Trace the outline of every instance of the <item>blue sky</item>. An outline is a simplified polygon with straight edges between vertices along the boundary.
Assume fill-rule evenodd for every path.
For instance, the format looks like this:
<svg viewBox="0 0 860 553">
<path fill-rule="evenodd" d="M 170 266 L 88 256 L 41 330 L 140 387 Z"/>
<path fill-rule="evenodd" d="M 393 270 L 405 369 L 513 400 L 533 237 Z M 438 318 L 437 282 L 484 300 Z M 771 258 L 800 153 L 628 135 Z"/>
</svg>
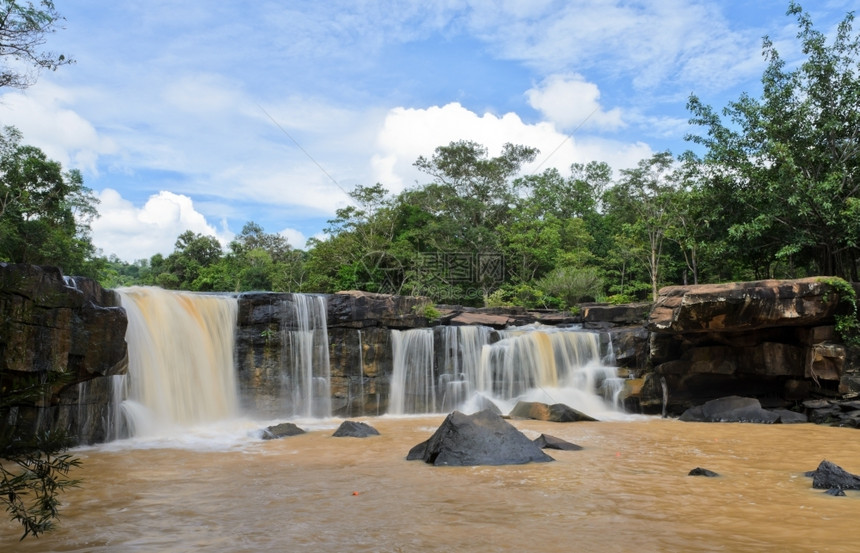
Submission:
<svg viewBox="0 0 860 553">
<path fill-rule="evenodd" d="M 476 140 L 496 155 L 506 141 L 540 148 L 541 154 L 530 169 L 556 167 L 566 175 L 571 162 L 606 161 L 618 172 L 665 148 L 677 154 L 690 147 L 682 138 L 690 131 L 685 103 L 691 92 L 719 109 L 745 91 L 758 96 L 763 65 L 761 39 L 767 34 L 788 62 L 797 61 L 796 21 L 785 15 L 789 1 L 573 0 L 375 1 L 54 0 L 65 27 L 49 37 L 46 49 L 71 55 L 77 63 L 40 76 L 38 83 L 25 91 L 8 90 L 0 94 L 0 124 L 18 126 L 26 140 L 69 168 L 78 168 L 100 200 L 100 216 L 93 224 L 93 242 L 104 252 L 129 261 L 172 252 L 176 237 L 186 230 L 215 235 L 226 245 L 248 220 L 285 235 L 294 247 L 303 248 L 306 239 L 319 234 L 355 185 L 381 183 L 394 193 L 428 180 L 411 166 L 416 158 L 456 139 Z M 802 1 L 818 29 L 829 31 L 860 3 L 856 0 Z"/>
</svg>

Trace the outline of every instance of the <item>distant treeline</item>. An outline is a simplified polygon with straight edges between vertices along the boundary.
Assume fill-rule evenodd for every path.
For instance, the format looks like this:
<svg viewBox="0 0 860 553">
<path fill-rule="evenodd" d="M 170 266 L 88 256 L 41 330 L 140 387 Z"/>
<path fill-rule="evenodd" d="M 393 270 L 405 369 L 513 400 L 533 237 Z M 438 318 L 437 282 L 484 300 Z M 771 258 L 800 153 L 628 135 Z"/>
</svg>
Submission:
<svg viewBox="0 0 860 553">
<path fill-rule="evenodd" d="M 351 192 L 352 205 L 338 210 L 326 229 L 326 240 L 312 240 L 305 252 L 291 247 L 285 238 L 249 221 L 225 251 L 214 237 L 187 232 L 178 237 L 174 252 L 130 264 L 96 255 L 89 239 L 89 219 L 95 215 L 95 200 L 77 172 L 65 172 L 36 148 L 22 145 L 20 133 L 8 127 L 0 138 L 0 260 L 60 265 L 67 274 L 90 275 L 109 287 L 144 284 L 187 290 L 329 292 L 348 289 L 427 296 L 438 303 L 565 308 L 588 299 L 619 302 L 652 299 L 660 285 L 830 275 L 857 281 L 860 258 L 860 44 L 849 13 L 831 38 L 814 29 L 808 14 L 792 2 L 789 13 L 796 16 L 804 63 L 788 66 L 767 38 L 762 49 L 767 62 L 760 99 L 745 95 L 718 111 L 691 95 L 687 104 L 695 132 L 687 137 L 698 153 L 659 153 L 615 174 L 606 163 L 573 164 L 566 175 L 554 168 L 527 175 L 521 170 L 540 153 L 529 146 L 509 144 L 494 158 L 483 145 L 461 140 L 437 148 L 431 157 L 420 157 L 414 164 L 427 178 L 426 183 L 393 196 L 382 185 L 358 186 Z"/>
</svg>

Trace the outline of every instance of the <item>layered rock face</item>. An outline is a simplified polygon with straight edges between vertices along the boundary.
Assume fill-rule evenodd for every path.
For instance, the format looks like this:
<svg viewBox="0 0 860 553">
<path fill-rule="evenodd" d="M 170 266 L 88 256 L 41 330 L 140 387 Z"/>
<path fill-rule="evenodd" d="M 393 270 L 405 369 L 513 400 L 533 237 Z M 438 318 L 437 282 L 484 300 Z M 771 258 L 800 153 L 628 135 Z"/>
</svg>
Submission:
<svg viewBox="0 0 860 553">
<path fill-rule="evenodd" d="M 18 389 L 27 383 L 51 382 L 45 392 L 12 409 L 8 423 L 26 434 L 51 428 L 65 429 L 83 443 L 105 440 L 105 425 L 95 422 L 107 418 L 112 384 L 106 377 L 124 374 L 127 369 L 127 352 L 125 340 L 127 320 L 116 293 L 102 288 L 94 281 L 78 277 L 64 277 L 57 268 L 0 263 L 0 380 L 3 388 Z"/>
<path fill-rule="evenodd" d="M 650 333 L 650 361 L 654 368 L 644 386 L 641 400 L 644 407 L 652 409 L 663 402 L 663 382 L 667 388 L 669 413 L 677 413 L 694 404 L 718 397 L 735 394 L 758 397 L 777 406 L 804 399 L 813 394 L 846 394 L 860 389 L 855 363 L 835 333 L 834 318 L 841 308 L 838 293 L 820 277 L 786 281 L 775 280 L 713 285 L 663 287 L 649 316 L 646 328 Z"/>
</svg>

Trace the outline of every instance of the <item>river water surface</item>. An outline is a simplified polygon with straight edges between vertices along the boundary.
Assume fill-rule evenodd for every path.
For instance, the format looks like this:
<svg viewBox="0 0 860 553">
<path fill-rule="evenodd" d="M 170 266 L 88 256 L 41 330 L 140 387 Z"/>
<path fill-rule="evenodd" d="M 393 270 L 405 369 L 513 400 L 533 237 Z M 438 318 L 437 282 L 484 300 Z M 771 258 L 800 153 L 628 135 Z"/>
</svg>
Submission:
<svg viewBox="0 0 860 553">
<path fill-rule="evenodd" d="M 0 522 L 0 551 L 11 552 L 473 552 L 697 552 L 853 552 L 860 551 L 860 491 L 847 491 L 847 497 L 833 497 L 813 488 L 804 473 L 827 459 L 854 473 L 860 473 L 860 430 L 806 425 L 705 424 L 656 419 L 564 424 L 529 421 L 511 421 L 531 439 L 544 432 L 584 446 L 583 451 L 547 451 L 557 462 L 516 466 L 436 467 L 404 459 L 409 448 L 431 436 L 444 416 L 364 419 L 382 434 L 366 439 L 330 437 L 340 421 L 309 422 L 307 434 L 267 442 L 247 437 L 249 423 L 204 429 L 177 439 L 124 441 L 75 450 L 84 466 L 73 475 L 84 480 L 80 487 L 62 494 L 62 516 L 56 529 L 42 538 L 19 541 L 20 530 L 10 522 Z M 719 478 L 691 477 L 686 474 L 697 466 L 720 473 Z"/>
</svg>

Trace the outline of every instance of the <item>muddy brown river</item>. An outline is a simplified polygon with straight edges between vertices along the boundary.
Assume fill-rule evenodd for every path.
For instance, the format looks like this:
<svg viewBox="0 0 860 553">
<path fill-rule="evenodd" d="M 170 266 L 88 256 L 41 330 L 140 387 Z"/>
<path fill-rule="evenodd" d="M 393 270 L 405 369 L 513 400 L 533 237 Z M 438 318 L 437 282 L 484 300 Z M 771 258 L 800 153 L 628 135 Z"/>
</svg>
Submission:
<svg viewBox="0 0 860 553">
<path fill-rule="evenodd" d="M 860 430 L 809 425 L 705 424 L 656 419 L 566 424 L 513 420 L 514 425 L 532 438 L 544 432 L 584 446 L 582 451 L 548 451 L 557 462 L 516 466 L 436 467 L 404 459 L 409 448 L 432 435 L 444 416 L 363 419 L 382 433 L 366 439 L 330 437 L 340 421 L 313 422 L 307 434 L 267 442 L 246 436 L 253 423 L 237 423 L 220 435 L 217 425 L 174 440 L 127 441 L 75 450 L 84 465 L 76 474 L 84 483 L 62 495 L 62 516 L 56 529 L 42 538 L 19 541 L 20 529 L 5 520 L 0 527 L 1 552 L 408 552 L 771 552 L 860 552 L 860 491 L 847 491 L 847 497 L 833 497 L 811 488 L 811 479 L 802 475 L 825 458 L 854 473 L 860 473 Z M 720 473 L 719 478 L 691 477 L 686 474 L 697 466 Z"/>
</svg>

